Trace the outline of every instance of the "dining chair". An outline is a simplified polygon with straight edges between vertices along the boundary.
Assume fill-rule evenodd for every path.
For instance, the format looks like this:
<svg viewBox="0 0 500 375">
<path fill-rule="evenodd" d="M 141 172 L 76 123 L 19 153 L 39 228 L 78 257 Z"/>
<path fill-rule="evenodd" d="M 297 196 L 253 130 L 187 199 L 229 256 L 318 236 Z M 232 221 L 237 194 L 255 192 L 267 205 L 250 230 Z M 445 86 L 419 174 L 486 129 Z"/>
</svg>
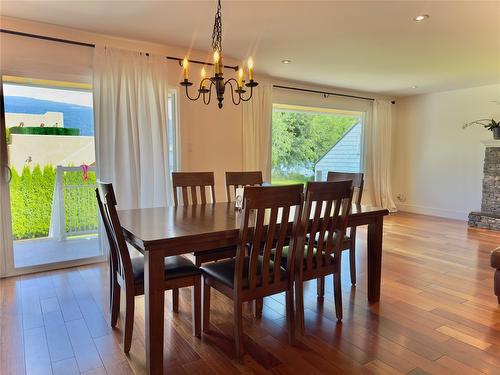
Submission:
<svg viewBox="0 0 500 375">
<path fill-rule="evenodd" d="M 129 353 L 132 340 L 134 318 L 135 296 L 144 295 L 144 256 L 131 258 L 122 231 L 116 208 L 116 200 L 112 184 L 97 181 L 96 197 L 110 247 L 110 298 L 111 326 L 116 327 L 120 308 L 120 299 L 121 287 L 125 293 L 125 321 L 123 341 L 123 349 L 125 353 Z M 202 271 L 189 260 L 182 256 L 165 257 L 165 273 L 164 290 L 172 290 L 173 296 L 173 311 L 178 313 L 178 296 L 179 288 L 193 286 L 192 301 L 193 335 L 199 338 L 201 331 L 200 318 L 201 308 L 201 275 Z"/>
<path fill-rule="evenodd" d="M 297 230 L 302 209 L 303 195 L 303 185 L 291 185 L 287 186 L 272 186 L 266 187 L 250 186 L 245 189 L 243 209 L 240 216 L 239 240 L 236 257 L 203 266 L 203 316 L 202 323 L 204 332 L 209 331 L 210 309 L 210 292 L 212 287 L 233 300 L 234 316 L 234 331 L 236 355 L 240 359 L 244 352 L 242 318 L 242 303 L 286 291 L 286 310 L 289 342 L 293 345 L 295 338 L 295 316 L 293 299 L 294 261 L 294 240 Z M 274 263 L 272 259 L 272 253 L 280 258 L 286 241 L 290 239 L 286 261 L 280 268 L 280 262 Z M 294 218 L 290 231 L 289 219 L 291 212 Z M 247 252 L 247 245 L 251 243 L 249 252 Z"/>
<path fill-rule="evenodd" d="M 180 202 L 184 205 L 190 205 L 216 203 L 214 176 L 214 172 L 172 172 L 172 180 L 174 200 L 175 206 L 179 206 Z M 236 250 L 234 246 L 199 252 L 194 251 L 195 262 L 196 266 L 200 267 L 204 263 L 235 257 Z M 182 201 L 178 198 L 182 197 Z M 179 197 L 179 190 L 181 194 Z"/>
<path fill-rule="evenodd" d="M 235 197 L 236 193 L 236 189 L 240 187 L 251 186 L 261 186 L 263 182 L 262 171 L 246 171 L 244 172 L 226 172 L 226 193 L 228 202 L 234 201 L 233 197 Z"/>
<path fill-rule="evenodd" d="M 352 180 L 335 182 L 307 182 L 304 207 L 302 213 L 300 231 L 297 239 L 295 283 L 297 318 L 301 335 L 304 331 L 304 318 L 303 285 L 305 281 L 314 279 L 323 278 L 327 275 L 334 274 L 334 296 L 337 321 L 342 321 L 342 305 L 341 282 L 341 256 L 344 238 L 351 207 L 353 190 Z M 282 266 L 285 260 L 282 256 L 281 262 Z"/>
<path fill-rule="evenodd" d="M 203 204 L 216 202 L 214 185 L 215 185 L 213 172 L 172 172 L 172 182 L 175 207 L 179 205 L 180 201 L 178 193 L 180 189 L 182 196 L 182 205 L 188 205 L 192 204 L 194 205 L 199 203 Z M 207 188 L 209 191 L 207 194 Z"/>
<path fill-rule="evenodd" d="M 352 180 L 353 188 L 353 203 L 357 204 L 361 204 L 361 202 L 364 184 L 364 173 L 355 173 L 339 172 L 329 171 L 327 177 L 327 181 L 333 182 L 347 180 Z M 344 238 L 343 250 L 349 250 L 350 272 L 351 285 L 356 285 L 356 258 L 355 253 L 356 231 L 356 227 L 349 228 Z M 318 280 L 318 296 L 322 297 L 324 294 L 324 279 Z"/>
</svg>

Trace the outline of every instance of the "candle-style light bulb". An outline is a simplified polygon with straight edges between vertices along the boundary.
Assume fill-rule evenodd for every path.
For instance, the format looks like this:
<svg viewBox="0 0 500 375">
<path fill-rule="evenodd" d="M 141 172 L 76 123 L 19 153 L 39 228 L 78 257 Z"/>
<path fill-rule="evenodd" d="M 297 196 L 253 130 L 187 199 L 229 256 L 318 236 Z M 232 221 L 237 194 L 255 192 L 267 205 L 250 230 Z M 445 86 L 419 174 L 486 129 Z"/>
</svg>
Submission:
<svg viewBox="0 0 500 375">
<path fill-rule="evenodd" d="M 184 75 L 184 79 L 187 80 L 188 80 L 188 59 L 186 58 L 184 58 L 182 63 Z"/>
<path fill-rule="evenodd" d="M 214 70 L 215 74 L 219 74 L 220 72 L 220 65 L 219 67 L 220 59 L 220 54 L 218 50 L 215 50 L 214 53 L 213 57 L 214 63 Z"/>
<path fill-rule="evenodd" d="M 248 72 L 249 80 L 252 81 L 253 81 L 253 71 L 254 65 L 252 57 L 249 57 L 247 65 L 248 67 Z"/>
<path fill-rule="evenodd" d="M 238 72 L 238 81 L 237 79 L 238 87 L 241 88 L 242 88 L 243 84 L 244 73 L 243 68 L 240 68 Z"/>
<path fill-rule="evenodd" d="M 206 76 L 206 72 L 204 67 L 202 67 L 201 72 L 201 86 L 204 90 L 205 86 L 205 82 L 204 80 Z"/>
</svg>

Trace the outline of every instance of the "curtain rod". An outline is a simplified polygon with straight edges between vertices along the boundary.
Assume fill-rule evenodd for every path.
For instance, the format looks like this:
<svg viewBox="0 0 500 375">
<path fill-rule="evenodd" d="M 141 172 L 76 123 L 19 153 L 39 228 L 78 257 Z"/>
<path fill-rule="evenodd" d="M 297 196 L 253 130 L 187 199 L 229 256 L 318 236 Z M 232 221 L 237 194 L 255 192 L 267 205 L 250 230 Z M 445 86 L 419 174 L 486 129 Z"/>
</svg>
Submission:
<svg viewBox="0 0 500 375">
<path fill-rule="evenodd" d="M 344 97 L 359 99 L 373 101 L 376 99 L 372 98 L 358 96 L 345 94 L 335 93 L 323 91 L 308 89 L 294 87 L 278 85 L 273 85 L 273 87 L 278 88 L 297 91 L 313 93 L 322 94 L 326 97 L 330 95 Z"/>
<path fill-rule="evenodd" d="M 95 44 L 82 42 L 71 40 L 40 35 L 16 31 L 5 29 L 0 28 L 0 32 L 3 33 L 26 37 L 43 40 L 51 41 L 68 44 L 81 46 L 91 48 L 95 48 Z M 188 59 L 189 62 L 197 64 L 213 66 L 213 63 L 203 62 L 201 61 Z M 178 61 L 181 66 L 183 59 L 178 57 L 166 56 L 166 59 Z M 232 69 L 236 71 L 239 71 L 239 66 L 232 66 L 224 65 L 225 68 Z"/>
</svg>

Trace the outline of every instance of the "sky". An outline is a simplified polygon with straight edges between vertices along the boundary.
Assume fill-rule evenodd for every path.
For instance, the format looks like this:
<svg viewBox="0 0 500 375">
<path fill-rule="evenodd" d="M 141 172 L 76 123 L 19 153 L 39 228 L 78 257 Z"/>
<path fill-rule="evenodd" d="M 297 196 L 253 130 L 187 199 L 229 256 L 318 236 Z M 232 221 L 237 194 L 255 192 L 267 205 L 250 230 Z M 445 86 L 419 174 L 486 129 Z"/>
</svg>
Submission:
<svg viewBox="0 0 500 375">
<path fill-rule="evenodd" d="M 28 86 L 22 85 L 14 85 L 5 83 L 3 87 L 4 91 L 4 96 L 13 96 L 28 97 L 36 99 L 53 101 L 84 106 L 88 107 L 92 107 L 92 93 L 84 91 L 70 90 Z"/>
</svg>

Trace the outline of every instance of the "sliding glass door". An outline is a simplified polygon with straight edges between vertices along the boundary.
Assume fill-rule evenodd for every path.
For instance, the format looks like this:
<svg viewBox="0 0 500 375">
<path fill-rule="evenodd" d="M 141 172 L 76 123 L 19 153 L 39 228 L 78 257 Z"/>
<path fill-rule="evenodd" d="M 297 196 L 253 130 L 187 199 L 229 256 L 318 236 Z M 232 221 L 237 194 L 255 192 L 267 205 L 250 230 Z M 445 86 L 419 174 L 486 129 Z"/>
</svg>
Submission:
<svg viewBox="0 0 500 375">
<path fill-rule="evenodd" d="M 3 182 L 3 190 L 9 199 L 3 199 L 2 217 L 10 219 L 2 221 L 4 246 L 4 274 L 16 274 L 60 267 L 66 265 L 80 264 L 104 259 L 99 240 L 99 219 L 94 190 L 95 186 L 95 153 L 91 87 L 87 84 L 36 79 L 31 77 L 3 76 L 2 81 L 4 111 L 2 125 L 5 136 L 2 140 L 7 149 L 7 160 L 2 160 L 3 167 L 8 170 Z"/>
</svg>

